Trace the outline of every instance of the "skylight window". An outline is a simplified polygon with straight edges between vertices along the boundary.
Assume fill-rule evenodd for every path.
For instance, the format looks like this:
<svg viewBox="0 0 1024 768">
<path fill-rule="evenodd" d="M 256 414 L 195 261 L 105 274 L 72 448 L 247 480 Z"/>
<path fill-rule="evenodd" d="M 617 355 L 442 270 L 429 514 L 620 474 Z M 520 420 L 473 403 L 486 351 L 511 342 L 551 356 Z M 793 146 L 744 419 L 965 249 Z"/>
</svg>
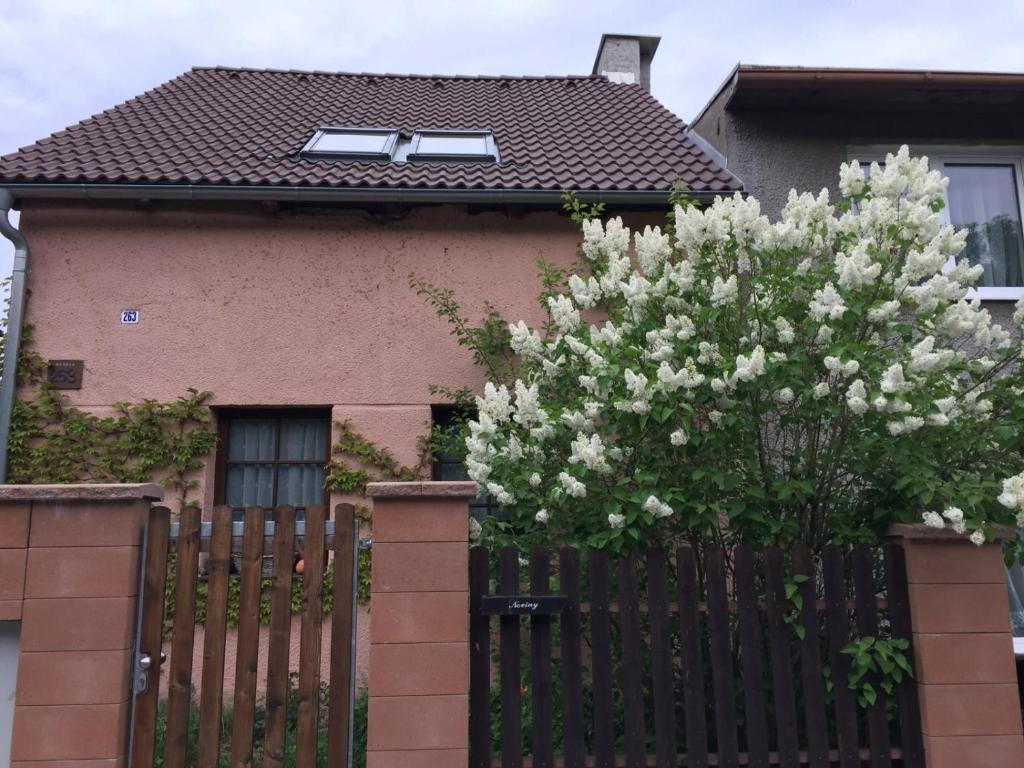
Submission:
<svg viewBox="0 0 1024 768">
<path fill-rule="evenodd" d="M 489 131 L 471 130 L 462 131 L 456 130 L 419 130 L 414 133 L 408 156 L 410 161 L 423 160 L 488 161 L 497 162 L 497 149 L 492 135 Z"/>
<path fill-rule="evenodd" d="M 390 129 L 336 127 L 328 126 L 319 129 L 302 150 L 302 155 L 312 157 L 321 157 L 347 159 L 374 159 L 391 160 L 398 138 L 398 130 Z"/>
</svg>

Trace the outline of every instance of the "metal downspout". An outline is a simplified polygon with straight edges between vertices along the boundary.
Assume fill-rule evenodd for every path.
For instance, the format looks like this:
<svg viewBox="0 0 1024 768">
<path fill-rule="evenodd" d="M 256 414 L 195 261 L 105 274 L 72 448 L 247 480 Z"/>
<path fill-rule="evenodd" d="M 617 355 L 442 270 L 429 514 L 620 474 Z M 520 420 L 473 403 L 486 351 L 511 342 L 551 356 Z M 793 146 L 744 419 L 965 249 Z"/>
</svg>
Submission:
<svg viewBox="0 0 1024 768">
<path fill-rule="evenodd" d="M 22 233 L 12 225 L 8 217 L 14 201 L 12 193 L 7 188 L 0 188 L 0 233 L 15 246 L 12 279 L 10 290 L 10 307 L 5 339 L 3 368 L 0 377 L 0 483 L 7 483 L 8 446 L 16 384 L 16 369 L 20 346 L 20 340 L 24 314 L 28 252 L 28 244 Z"/>
</svg>

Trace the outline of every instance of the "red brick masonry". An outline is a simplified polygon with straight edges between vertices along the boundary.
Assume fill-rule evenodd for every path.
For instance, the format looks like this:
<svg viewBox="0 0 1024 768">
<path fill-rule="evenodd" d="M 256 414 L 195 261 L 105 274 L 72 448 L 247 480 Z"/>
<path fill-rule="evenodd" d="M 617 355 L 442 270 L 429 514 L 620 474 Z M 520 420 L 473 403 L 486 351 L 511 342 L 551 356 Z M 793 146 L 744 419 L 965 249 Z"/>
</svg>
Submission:
<svg viewBox="0 0 1024 768">
<path fill-rule="evenodd" d="M 468 702 L 469 680 L 468 610 L 468 500 L 475 495 L 475 484 L 465 482 L 373 483 L 367 489 L 374 502 L 373 555 L 367 768 L 465 768 L 468 764 Z"/>
<path fill-rule="evenodd" d="M 162 491 L 154 485 L 0 486 L 0 619 L 22 621 L 11 764 L 17 768 L 121 767 L 127 764 L 130 705 L 129 675 L 136 614 L 140 554 L 144 528 L 151 502 L 162 498 Z"/>
<path fill-rule="evenodd" d="M 1007 768 L 1024 766 L 1024 740 L 1001 548 L 998 543 L 975 546 L 961 536 L 920 526 L 897 525 L 889 533 L 902 539 L 906 557 L 915 659 L 927 768 Z"/>
</svg>

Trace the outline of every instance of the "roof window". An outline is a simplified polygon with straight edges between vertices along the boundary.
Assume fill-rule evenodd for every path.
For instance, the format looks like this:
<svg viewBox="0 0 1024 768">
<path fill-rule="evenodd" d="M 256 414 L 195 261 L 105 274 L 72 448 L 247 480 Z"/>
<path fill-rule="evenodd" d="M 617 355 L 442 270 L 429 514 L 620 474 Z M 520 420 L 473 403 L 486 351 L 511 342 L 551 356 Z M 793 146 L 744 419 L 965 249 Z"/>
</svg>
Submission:
<svg viewBox="0 0 1024 768">
<path fill-rule="evenodd" d="M 497 147 L 490 131 L 476 130 L 417 130 L 413 135 L 408 157 L 409 161 L 426 160 L 455 161 L 487 161 L 494 162 L 498 160 Z"/>
<path fill-rule="evenodd" d="M 325 126 L 319 129 L 301 151 L 302 156 L 348 159 L 370 159 L 391 160 L 398 138 L 398 131 L 394 129 L 362 128 Z"/>
</svg>

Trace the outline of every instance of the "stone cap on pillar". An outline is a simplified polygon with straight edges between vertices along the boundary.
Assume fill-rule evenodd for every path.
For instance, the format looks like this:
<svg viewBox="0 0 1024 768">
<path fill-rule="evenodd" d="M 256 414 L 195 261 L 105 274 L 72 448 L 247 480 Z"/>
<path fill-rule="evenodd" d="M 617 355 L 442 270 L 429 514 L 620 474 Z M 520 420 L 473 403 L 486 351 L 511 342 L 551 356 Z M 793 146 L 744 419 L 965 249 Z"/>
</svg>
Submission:
<svg viewBox="0 0 1024 768">
<path fill-rule="evenodd" d="M 477 495 L 477 484 L 472 481 L 426 481 L 424 482 L 373 482 L 366 485 L 366 496 L 376 499 L 391 498 L 471 498 Z"/>
<path fill-rule="evenodd" d="M 970 543 L 966 536 L 956 533 L 950 528 L 936 528 L 922 524 L 909 524 L 900 523 L 889 525 L 885 535 L 890 538 L 942 540 L 940 541 L 961 541 L 965 543 Z M 1011 526 L 1003 525 L 993 525 L 986 528 L 994 533 L 994 541 L 1000 541 L 1015 538 L 1017 534 L 1016 530 Z"/>
<path fill-rule="evenodd" d="M 153 483 L 136 483 L 134 484 L 92 484 L 0 485 L 0 502 L 65 501 L 86 501 L 111 502 L 145 500 L 150 501 L 161 501 L 164 497 L 163 489 Z"/>
</svg>

